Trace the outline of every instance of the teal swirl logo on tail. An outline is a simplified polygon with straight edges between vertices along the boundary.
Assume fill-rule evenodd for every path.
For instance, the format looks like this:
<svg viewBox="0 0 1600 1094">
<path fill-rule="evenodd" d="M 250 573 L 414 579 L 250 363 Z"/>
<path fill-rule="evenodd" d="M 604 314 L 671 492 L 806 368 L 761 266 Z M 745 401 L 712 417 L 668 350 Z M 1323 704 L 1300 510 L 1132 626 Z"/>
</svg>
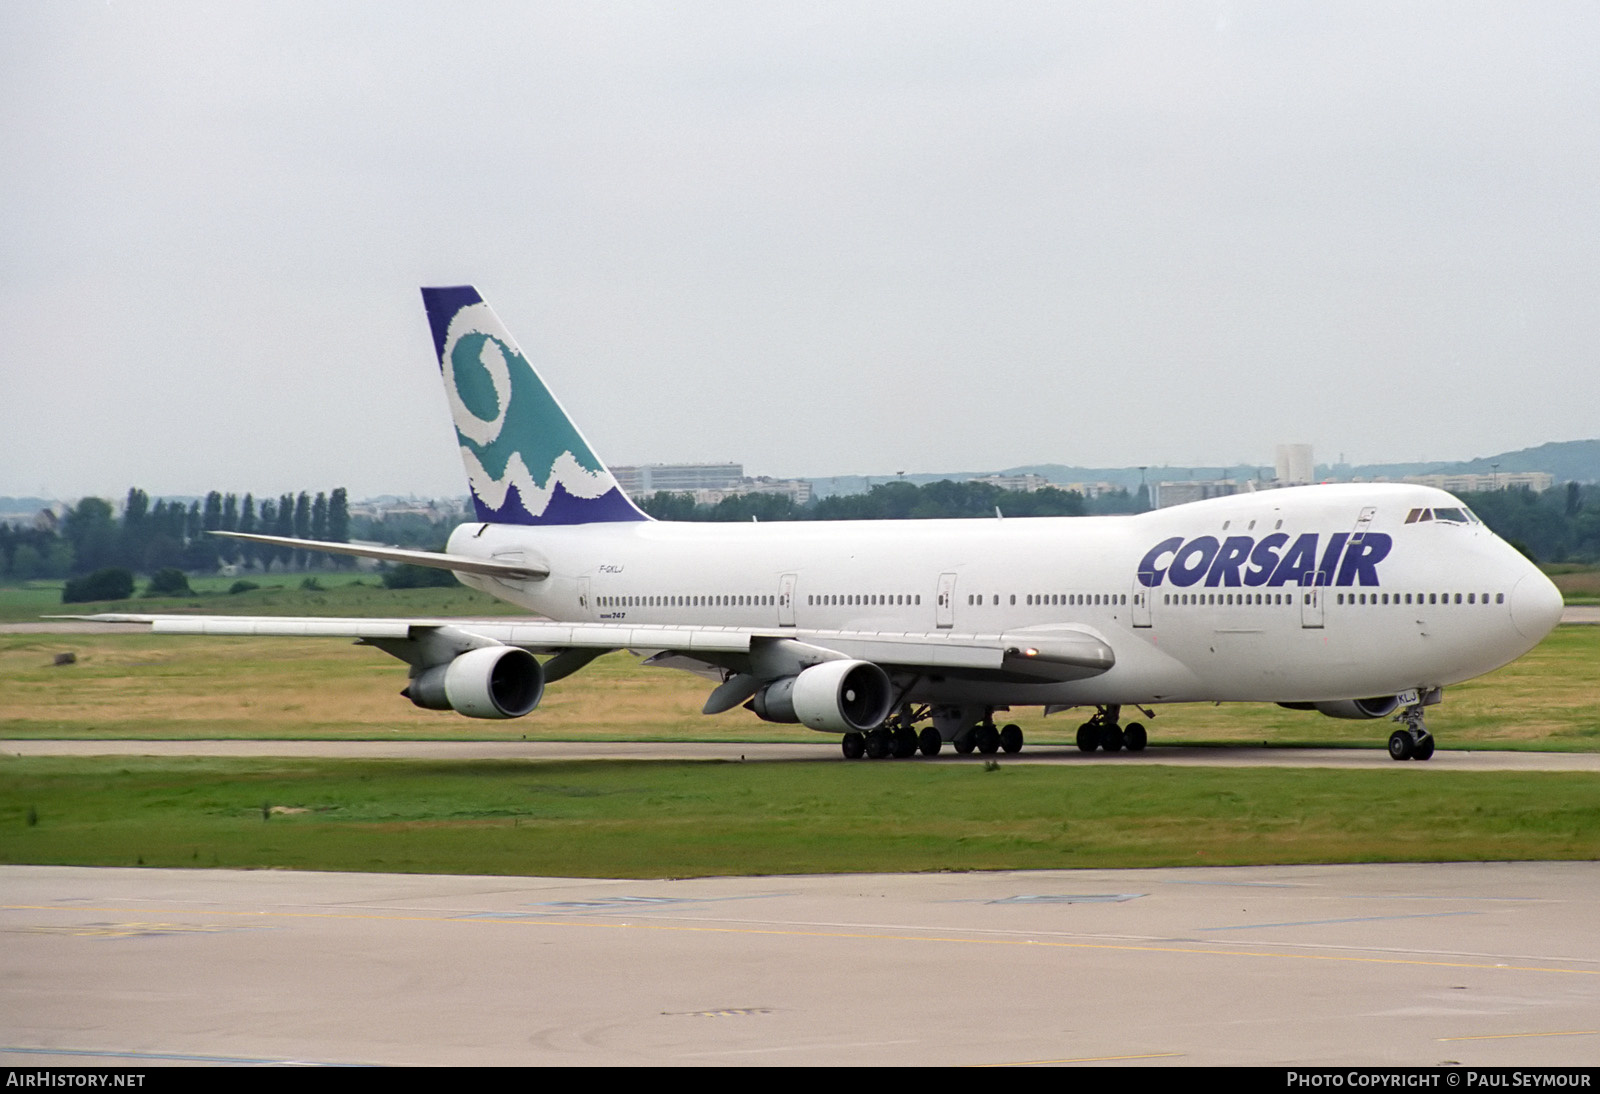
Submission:
<svg viewBox="0 0 1600 1094">
<path fill-rule="evenodd" d="M 524 356 L 494 312 L 471 286 L 424 288 L 422 292 L 478 519 L 489 522 L 540 525 L 560 525 L 649 519 L 632 504 Z"/>
</svg>

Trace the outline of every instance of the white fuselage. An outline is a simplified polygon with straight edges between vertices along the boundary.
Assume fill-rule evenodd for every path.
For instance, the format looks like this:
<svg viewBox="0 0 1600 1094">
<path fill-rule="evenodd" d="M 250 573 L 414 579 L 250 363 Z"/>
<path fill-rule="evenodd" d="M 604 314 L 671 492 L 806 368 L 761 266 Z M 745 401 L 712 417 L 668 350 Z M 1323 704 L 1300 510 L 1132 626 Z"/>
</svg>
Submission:
<svg viewBox="0 0 1600 1094">
<path fill-rule="evenodd" d="M 1116 665 L 1091 679 L 1037 684 L 930 674 L 915 681 L 910 698 L 926 702 L 1077 705 L 1214 701 L 1327 701 L 1388 695 L 1460 682 L 1505 664 L 1535 646 L 1560 619 L 1560 594 L 1534 566 L 1475 519 L 1417 519 L 1418 511 L 1465 512 L 1458 499 L 1433 488 L 1392 484 L 1342 484 L 1260 491 L 1131 516 L 735 524 L 635 522 L 538 528 L 473 523 L 456 529 L 448 549 L 457 554 L 545 565 L 549 578 L 519 582 L 464 575 L 467 583 L 555 620 L 765 628 L 804 636 L 826 631 L 1015 636 L 1069 629 L 1100 636 L 1115 651 Z"/>
</svg>

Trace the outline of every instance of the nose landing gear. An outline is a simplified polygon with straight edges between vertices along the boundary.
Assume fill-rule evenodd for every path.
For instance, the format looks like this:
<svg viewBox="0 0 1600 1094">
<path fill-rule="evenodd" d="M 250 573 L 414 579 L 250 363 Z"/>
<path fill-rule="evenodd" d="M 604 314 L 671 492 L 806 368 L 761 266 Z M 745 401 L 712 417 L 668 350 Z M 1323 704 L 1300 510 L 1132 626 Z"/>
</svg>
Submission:
<svg viewBox="0 0 1600 1094">
<path fill-rule="evenodd" d="M 1431 758 L 1435 750 L 1435 741 L 1424 725 L 1423 711 L 1424 703 L 1420 701 L 1405 707 L 1394 719 L 1405 726 L 1394 731 L 1388 741 L 1388 753 L 1394 761 L 1414 760 L 1424 761 Z"/>
</svg>

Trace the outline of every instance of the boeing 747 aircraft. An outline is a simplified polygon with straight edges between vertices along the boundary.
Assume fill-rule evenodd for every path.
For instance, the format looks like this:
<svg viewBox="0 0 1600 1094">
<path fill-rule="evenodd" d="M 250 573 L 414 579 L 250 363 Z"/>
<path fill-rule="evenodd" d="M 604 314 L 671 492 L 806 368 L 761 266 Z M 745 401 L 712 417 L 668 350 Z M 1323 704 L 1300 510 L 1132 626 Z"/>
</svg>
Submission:
<svg viewBox="0 0 1600 1094">
<path fill-rule="evenodd" d="M 995 714 L 1022 706 L 1093 711 L 1076 732 L 1082 750 L 1143 750 L 1148 731 L 1123 711 L 1184 702 L 1269 702 L 1343 718 L 1396 721 L 1388 748 L 1394 760 L 1428 759 L 1435 749 L 1423 715 L 1449 685 L 1486 673 L 1528 652 L 1558 623 L 1563 601 L 1549 580 L 1445 491 L 1402 484 L 1334 484 L 1261 491 L 1124 517 L 723 524 L 656 522 L 636 508 L 473 287 L 424 288 L 423 296 L 478 519 L 456 528 L 442 554 L 254 535 L 239 539 L 451 569 L 461 581 L 546 618 L 548 622 L 119 615 L 96 618 L 148 623 L 161 634 L 343 636 L 376 646 L 410 665 L 409 699 L 418 706 L 485 718 L 520 718 L 536 709 L 546 686 L 621 648 L 709 679 L 708 715 L 743 705 L 763 719 L 840 735 L 845 757 L 935 755 L 948 742 L 959 752 L 1016 752 L 1024 743 L 1017 725 L 995 726 Z"/>
</svg>

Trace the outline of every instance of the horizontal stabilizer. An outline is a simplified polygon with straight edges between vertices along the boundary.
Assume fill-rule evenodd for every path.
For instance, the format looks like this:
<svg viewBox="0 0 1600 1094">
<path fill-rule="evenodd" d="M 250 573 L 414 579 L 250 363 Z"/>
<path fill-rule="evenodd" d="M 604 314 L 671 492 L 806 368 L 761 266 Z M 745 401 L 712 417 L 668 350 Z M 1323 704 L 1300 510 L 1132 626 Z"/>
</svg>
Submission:
<svg viewBox="0 0 1600 1094">
<path fill-rule="evenodd" d="M 455 554 L 321 541 L 236 532 L 212 531 L 213 535 L 295 549 L 323 552 L 516 580 L 539 580 L 548 577 L 548 570 L 526 564 L 481 559 Z"/>
</svg>

